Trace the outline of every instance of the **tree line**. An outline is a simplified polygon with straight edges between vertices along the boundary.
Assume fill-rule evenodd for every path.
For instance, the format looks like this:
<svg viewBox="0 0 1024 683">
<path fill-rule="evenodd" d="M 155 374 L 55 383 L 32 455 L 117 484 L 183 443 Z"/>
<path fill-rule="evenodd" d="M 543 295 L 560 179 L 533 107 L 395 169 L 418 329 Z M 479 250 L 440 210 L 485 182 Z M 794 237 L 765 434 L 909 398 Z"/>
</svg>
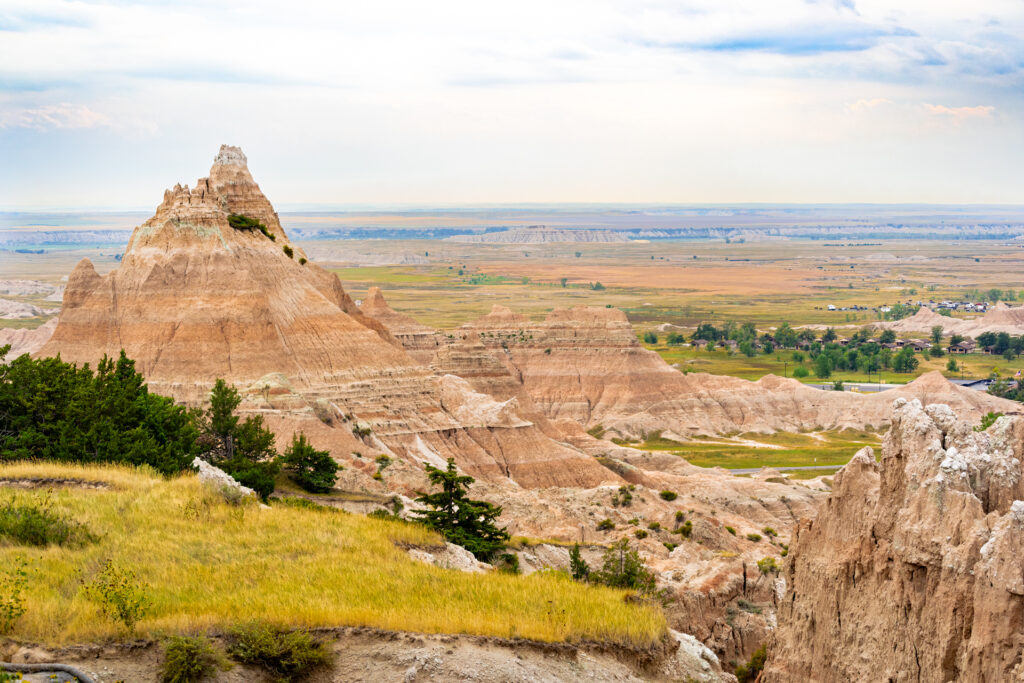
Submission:
<svg viewBox="0 0 1024 683">
<path fill-rule="evenodd" d="M 235 413 L 241 401 L 238 391 L 220 378 L 215 382 L 207 409 L 187 408 L 170 398 L 150 392 L 133 361 L 122 351 L 116 361 L 105 356 L 93 370 L 87 363 L 79 367 L 56 358 L 33 359 L 26 354 L 0 366 L 0 461 L 47 460 L 82 463 L 117 463 L 148 466 L 167 477 L 190 469 L 196 456 L 208 460 L 266 499 L 275 489 L 275 478 L 282 470 L 304 489 L 324 492 L 334 485 L 338 466 L 327 451 L 316 450 L 302 433 L 294 435 L 291 444 L 281 455 L 275 450 L 274 435 L 265 427 L 262 416 L 248 416 L 243 420 Z M 0 347 L 0 361 L 5 360 L 10 346 Z"/>
</svg>

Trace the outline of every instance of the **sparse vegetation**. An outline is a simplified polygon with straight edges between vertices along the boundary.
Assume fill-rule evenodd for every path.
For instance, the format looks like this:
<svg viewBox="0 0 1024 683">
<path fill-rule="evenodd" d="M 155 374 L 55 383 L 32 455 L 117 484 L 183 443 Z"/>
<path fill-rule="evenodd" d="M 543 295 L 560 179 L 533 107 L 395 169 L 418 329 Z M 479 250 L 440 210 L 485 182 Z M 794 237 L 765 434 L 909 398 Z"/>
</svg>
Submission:
<svg viewBox="0 0 1024 683">
<path fill-rule="evenodd" d="M 294 259 L 294 251 L 291 246 L 287 245 L 283 245 L 282 249 L 284 254 L 290 259 Z"/>
<path fill-rule="evenodd" d="M 757 564 L 759 571 L 764 575 L 778 573 L 779 569 L 778 565 L 774 557 L 768 556 L 758 561 Z"/>
<path fill-rule="evenodd" d="M 130 632 L 134 632 L 135 626 L 151 608 L 152 604 L 148 586 L 137 579 L 135 571 L 120 565 L 111 560 L 107 560 L 102 569 L 89 581 L 83 585 L 85 594 L 100 605 L 101 612 L 109 619 L 124 626 Z"/>
<path fill-rule="evenodd" d="M 0 504 L 0 536 L 16 544 L 43 547 L 50 545 L 67 546 L 81 545 L 93 541 L 94 537 L 87 528 L 55 510 L 52 493 L 49 492 L 30 501 L 19 503 L 11 498 Z"/>
<path fill-rule="evenodd" d="M 218 669 L 223 668 L 226 663 L 223 657 L 213 646 L 209 639 L 203 636 L 170 636 L 164 646 L 164 658 L 159 675 L 162 683 L 197 683 L 214 675 Z"/>
<path fill-rule="evenodd" d="M 974 427 L 974 431 L 979 432 L 984 432 L 995 423 L 998 418 L 1003 416 L 1003 413 L 999 412 L 991 412 L 991 411 L 982 416 L 979 426 Z"/>
<path fill-rule="evenodd" d="M 677 499 L 678 495 L 677 493 L 669 490 L 664 490 L 659 493 L 659 495 L 662 499 L 666 501 L 672 501 Z"/>
<path fill-rule="evenodd" d="M 766 645 L 762 644 L 758 650 L 756 650 L 747 664 L 742 664 L 735 669 L 735 674 L 739 683 L 754 683 L 754 682 L 763 669 L 766 659 Z"/>
<path fill-rule="evenodd" d="M 755 533 L 748 533 L 746 536 L 747 539 L 754 542 L 758 542 L 762 540 L 762 535 Z"/>
<path fill-rule="evenodd" d="M 249 231 L 257 230 L 270 239 L 275 242 L 276 236 L 272 233 L 270 233 L 267 227 L 259 221 L 239 214 L 230 214 L 227 219 L 229 224 L 233 229 Z"/>
<path fill-rule="evenodd" d="M 26 613 L 26 606 L 25 594 L 28 578 L 27 561 L 23 555 L 16 555 L 9 558 L 0 568 L 0 633 L 6 634 L 10 632 L 17 620 Z"/>
<path fill-rule="evenodd" d="M 600 522 L 595 526 L 598 531 L 607 531 L 615 529 L 615 524 L 610 519 L 606 518 Z"/>
<path fill-rule="evenodd" d="M 228 653 L 239 662 L 261 666 L 279 681 L 286 683 L 303 677 L 316 669 L 329 664 L 330 656 L 325 643 L 304 630 L 287 630 L 264 623 L 255 622 L 234 628 L 231 632 Z"/>
</svg>

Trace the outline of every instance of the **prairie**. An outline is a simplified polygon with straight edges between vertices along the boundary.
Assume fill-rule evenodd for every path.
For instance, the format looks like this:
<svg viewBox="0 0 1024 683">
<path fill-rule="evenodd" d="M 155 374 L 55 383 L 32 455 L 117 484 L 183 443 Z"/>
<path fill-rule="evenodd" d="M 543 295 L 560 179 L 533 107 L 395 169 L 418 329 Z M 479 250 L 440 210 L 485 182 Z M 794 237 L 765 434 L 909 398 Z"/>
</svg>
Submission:
<svg viewBox="0 0 1024 683">
<path fill-rule="evenodd" d="M 467 574 L 411 560 L 403 547 L 440 545 L 440 537 L 419 525 L 368 518 L 331 509 L 318 510 L 277 503 L 265 510 L 255 505 L 231 506 L 189 474 L 167 480 L 143 469 L 49 464 L 11 464 L 0 467 L 0 479 L 61 479 L 103 483 L 104 489 L 57 485 L 50 491 L 11 488 L 4 491 L 4 499 L 28 503 L 49 495 L 54 510 L 86 526 L 97 541 L 77 547 L 25 547 L 1 541 L 0 564 L 7 568 L 18 555 L 28 560 L 27 611 L 15 624 L 11 637 L 53 645 L 101 640 L 125 635 L 124 628 L 101 616 L 99 605 L 82 589 L 108 561 L 133 572 L 151 600 L 151 608 L 137 626 L 137 634 L 147 636 L 222 629 L 257 618 L 288 627 L 357 625 L 415 632 L 473 634 L 550 641 L 592 640 L 646 646 L 666 634 L 665 616 L 656 607 L 627 603 L 626 592 L 583 585 L 559 574 L 542 572 L 526 577 L 499 573 Z"/>
</svg>

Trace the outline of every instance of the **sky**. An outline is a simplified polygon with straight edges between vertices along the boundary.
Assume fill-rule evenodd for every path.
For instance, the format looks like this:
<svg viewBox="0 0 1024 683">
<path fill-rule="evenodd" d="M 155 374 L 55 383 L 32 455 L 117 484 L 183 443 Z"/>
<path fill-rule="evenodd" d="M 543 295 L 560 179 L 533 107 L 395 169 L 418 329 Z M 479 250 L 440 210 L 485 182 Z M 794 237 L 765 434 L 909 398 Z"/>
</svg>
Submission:
<svg viewBox="0 0 1024 683">
<path fill-rule="evenodd" d="M 179 0 L 175 2 L 0 0 L 0 211 L 58 209 L 153 209 L 166 188 L 205 176 L 221 142 L 243 147 L 257 182 L 278 208 L 561 203 L 915 202 L 1024 204 L 1024 0 L 748 0 L 665 0 L 351 1 Z"/>
</svg>

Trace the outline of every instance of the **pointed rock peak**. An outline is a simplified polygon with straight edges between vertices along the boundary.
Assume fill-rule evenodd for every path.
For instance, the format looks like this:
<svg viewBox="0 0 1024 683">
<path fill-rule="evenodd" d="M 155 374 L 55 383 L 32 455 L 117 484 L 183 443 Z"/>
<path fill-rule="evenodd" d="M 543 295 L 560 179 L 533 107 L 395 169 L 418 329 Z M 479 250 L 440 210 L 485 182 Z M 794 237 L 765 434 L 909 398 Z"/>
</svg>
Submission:
<svg viewBox="0 0 1024 683">
<path fill-rule="evenodd" d="M 375 313 L 390 312 L 390 308 L 385 299 L 379 286 L 373 286 L 368 289 L 365 300 L 361 304 L 360 309 L 371 315 Z"/>
<path fill-rule="evenodd" d="M 214 160 L 214 166 L 223 165 L 247 167 L 247 159 L 240 147 L 233 146 L 222 144 L 219 151 Z"/>
</svg>

